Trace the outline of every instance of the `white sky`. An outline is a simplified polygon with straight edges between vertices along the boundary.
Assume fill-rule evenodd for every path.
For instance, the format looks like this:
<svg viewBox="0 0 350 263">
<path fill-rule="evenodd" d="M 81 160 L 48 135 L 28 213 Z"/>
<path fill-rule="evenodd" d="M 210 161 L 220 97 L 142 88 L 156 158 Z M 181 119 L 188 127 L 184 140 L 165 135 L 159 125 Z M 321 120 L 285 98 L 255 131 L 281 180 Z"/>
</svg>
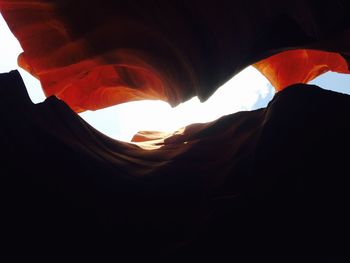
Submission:
<svg viewBox="0 0 350 263">
<path fill-rule="evenodd" d="M 161 101 L 142 101 L 126 103 L 96 111 L 88 111 L 80 114 L 80 116 L 97 129 L 109 136 L 119 140 L 130 141 L 133 135 L 141 130 L 173 131 L 186 125 L 198 122 L 206 122 L 214 120 L 221 116 L 244 110 L 250 110 L 266 106 L 268 102 L 273 96 L 274 90 L 265 77 L 253 67 L 248 67 L 233 78 L 217 90 L 215 94 L 204 103 L 200 103 L 197 97 L 194 98 L 172 109 L 169 104 Z M 19 68 L 17 64 L 17 57 L 22 50 L 17 40 L 11 33 L 1 15 L 0 16 L 0 72 L 7 72 L 14 69 L 19 70 L 26 85 L 30 98 L 35 104 L 44 101 L 45 97 L 40 85 L 40 82 L 25 71 Z M 338 79 L 336 76 L 325 74 L 318 79 L 312 82 L 323 87 L 332 80 L 332 83 Z M 349 86 L 350 76 L 343 76 L 340 86 L 344 88 L 342 92 Z"/>
<path fill-rule="evenodd" d="M 113 123 L 118 124 L 105 129 L 103 133 L 117 135 L 118 139 L 125 140 L 130 140 L 133 135 L 140 130 L 173 131 L 192 123 L 207 122 L 214 120 L 224 115 L 243 110 L 249 110 L 253 108 L 259 98 L 264 98 L 269 95 L 273 89 L 269 88 L 267 80 L 253 67 L 249 67 L 243 71 L 224 85 L 204 103 L 200 103 L 199 99 L 195 97 L 188 101 L 174 108 L 162 101 L 142 101 L 126 103 L 110 107 L 99 111 L 82 113 L 81 116 L 90 123 L 94 123 L 98 122 L 102 126 L 106 123 Z M 115 129 L 110 131 L 109 129 Z"/>
</svg>

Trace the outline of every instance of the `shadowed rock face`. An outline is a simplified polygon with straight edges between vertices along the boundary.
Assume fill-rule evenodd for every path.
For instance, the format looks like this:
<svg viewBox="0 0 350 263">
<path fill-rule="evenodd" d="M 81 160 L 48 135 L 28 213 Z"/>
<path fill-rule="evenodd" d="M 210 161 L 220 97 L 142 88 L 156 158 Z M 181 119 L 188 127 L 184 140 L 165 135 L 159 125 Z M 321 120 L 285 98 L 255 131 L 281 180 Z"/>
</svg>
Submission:
<svg viewBox="0 0 350 263">
<path fill-rule="evenodd" d="M 1 173 L 0 182 L 3 253 L 13 257 L 42 257 L 47 259 L 74 257 L 78 259 L 111 257 L 115 261 L 124 257 L 139 259 L 162 257 L 165 261 L 206 260 L 217 262 L 223 257 L 235 262 L 341 262 L 349 246 L 346 239 L 349 235 L 347 206 L 349 202 L 348 149 L 350 149 L 349 96 L 323 90 L 315 86 L 292 83 L 307 81 L 327 70 L 348 72 L 349 36 L 349 1 L 253 1 L 98 1 L 10 1 L 0 0 L 0 10 L 25 51 L 19 58 L 20 65 L 39 78 L 48 97 L 44 103 L 35 105 L 30 102 L 18 72 L 0 75 L 0 141 Z M 112 140 L 92 128 L 75 113 L 87 109 L 96 109 L 135 99 L 154 98 L 167 100 L 174 105 L 196 95 L 205 100 L 219 86 L 244 67 L 253 63 L 280 90 L 267 108 L 225 116 L 211 123 L 189 125 L 183 132 L 171 135 L 144 133 L 135 136 L 135 140 L 148 142 L 130 144 Z"/>
<path fill-rule="evenodd" d="M 284 1 L 270 0 L 262 1 L 256 0 L 182 1 L 174 0 L 166 1 L 148 0 L 126 1 L 101 1 L 97 4 L 93 1 L 36 0 L 32 1 L 12 0 L 0 0 L 0 10 L 12 31 L 19 40 L 24 50 L 19 59 L 19 64 L 40 79 L 47 96 L 55 95 L 62 99 L 75 111 L 94 110 L 132 100 L 147 99 L 162 99 L 175 105 L 197 95 L 204 101 L 220 86 L 245 67 L 277 53 L 292 49 L 314 49 L 328 52 L 324 53 L 303 50 L 296 53 L 278 56 L 257 64 L 257 68 L 265 74 L 278 90 L 295 83 L 305 82 L 328 70 L 348 73 L 346 59 L 349 53 L 350 11 L 349 1 L 339 1 L 288 0 Z"/>
<path fill-rule="evenodd" d="M 348 228 L 349 216 L 346 209 L 349 201 L 348 150 L 350 146 L 349 96 L 302 84 L 290 87 L 278 93 L 266 108 L 249 112 L 241 112 L 223 117 L 215 122 L 188 126 L 182 135 L 170 137 L 157 144 L 160 148 L 149 151 L 136 145 L 114 141 L 96 131 L 71 110 L 65 103 L 53 97 L 38 105 L 31 104 L 18 73 L 0 74 L 1 168 L 1 200 L 3 227 L 1 237 L 5 242 L 5 251 L 17 250 L 27 256 L 48 254 L 49 258 L 66 257 L 71 252 L 79 258 L 112 256 L 116 260 L 126 256 L 132 258 L 164 257 L 168 260 L 222 258 L 247 262 L 266 260 L 278 262 L 326 262 L 334 256 L 343 256 L 347 249 L 344 239 L 349 233 Z"/>
</svg>

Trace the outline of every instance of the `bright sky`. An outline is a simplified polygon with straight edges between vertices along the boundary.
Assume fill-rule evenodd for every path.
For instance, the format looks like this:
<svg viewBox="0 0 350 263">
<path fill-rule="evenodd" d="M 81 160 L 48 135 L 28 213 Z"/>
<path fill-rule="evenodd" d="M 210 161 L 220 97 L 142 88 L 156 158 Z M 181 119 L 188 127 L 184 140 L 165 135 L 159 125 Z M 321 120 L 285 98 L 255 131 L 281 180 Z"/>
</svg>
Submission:
<svg viewBox="0 0 350 263">
<path fill-rule="evenodd" d="M 274 95 L 274 90 L 262 74 L 252 67 L 248 67 L 233 78 L 217 90 L 215 94 L 204 103 L 200 103 L 196 97 L 172 109 L 169 104 L 161 101 L 142 101 L 126 103 L 96 111 L 88 111 L 80 114 L 80 116 L 97 129 L 109 136 L 116 139 L 126 141 L 130 141 L 133 135 L 141 130 L 172 131 L 192 123 L 213 121 L 221 116 L 244 110 L 250 110 L 265 107 Z M 11 33 L 1 15 L 0 16 L 0 73 L 9 71 L 14 69 L 18 69 L 26 85 L 30 98 L 35 104 L 44 101 L 45 97 L 40 85 L 40 82 L 25 71 L 19 68 L 17 64 L 17 58 L 22 50 L 17 40 Z M 344 93 L 350 94 L 350 76 L 345 74 L 327 73 L 310 82 L 322 87 Z M 331 88 L 336 86 L 336 90 Z"/>
</svg>

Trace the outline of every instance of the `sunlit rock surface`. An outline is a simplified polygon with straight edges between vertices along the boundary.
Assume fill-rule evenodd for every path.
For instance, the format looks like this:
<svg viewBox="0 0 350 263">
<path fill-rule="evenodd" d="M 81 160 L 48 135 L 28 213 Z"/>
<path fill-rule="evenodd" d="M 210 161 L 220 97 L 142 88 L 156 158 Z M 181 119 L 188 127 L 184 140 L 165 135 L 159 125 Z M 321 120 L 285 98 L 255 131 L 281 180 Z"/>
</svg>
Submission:
<svg viewBox="0 0 350 263">
<path fill-rule="evenodd" d="M 350 73 L 346 60 L 340 55 L 336 53 L 312 50 L 290 50 L 272 56 L 253 64 L 261 73 L 267 77 L 267 78 L 277 91 L 279 91 L 293 84 L 300 83 L 307 83 L 325 72 L 330 71 L 341 73 Z"/>
<path fill-rule="evenodd" d="M 312 1 L 298 0 L 278 1 L 274 0 L 204 1 L 151 1 L 147 0 L 129 1 L 101 1 L 97 4 L 93 1 L 34 0 L 30 1 L 14 0 L 0 0 L 0 10 L 12 31 L 19 40 L 24 51 L 19 58 L 19 64 L 39 79 L 47 96 L 55 95 L 62 99 L 75 111 L 94 110 L 132 100 L 147 99 L 159 99 L 167 101 L 174 105 L 198 95 L 201 100 L 206 99 L 220 86 L 245 67 L 277 53 L 292 49 L 313 49 L 339 53 L 331 55 L 319 53 L 311 59 L 299 60 L 302 56 L 283 56 L 277 59 L 268 60 L 258 67 L 272 82 L 278 90 L 294 83 L 304 82 L 327 70 L 346 71 L 346 65 L 342 55 L 346 60 L 349 53 L 350 21 L 348 1 Z"/>
<path fill-rule="evenodd" d="M 49 260 L 70 257 L 82 259 L 130 259 L 163 258 L 167 261 L 216 259 L 225 258 L 237 262 L 255 262 L 259 260 L 273 262 L 326 262 L 334 256 L 342 258 L 348 249 L 345 239 L 349 234 L 347 209 L 349 201 L 348 151 L 350 147 L 349 96 L 302 84 L 287 88 L 276 95 L 267 108 L 229 115 L 211 123 L 190 125 L 180 132 L 157 142 L 153 151 L 136 145 L 112 140 L 92 128 L 63 102 L 52 96 L 40 104 L 31 104 L 18 72 L 0 75 L 1 167 L 1 193 L 3 253 L 11 254 L 12 258 L 33 256 Z"/>
</svg>

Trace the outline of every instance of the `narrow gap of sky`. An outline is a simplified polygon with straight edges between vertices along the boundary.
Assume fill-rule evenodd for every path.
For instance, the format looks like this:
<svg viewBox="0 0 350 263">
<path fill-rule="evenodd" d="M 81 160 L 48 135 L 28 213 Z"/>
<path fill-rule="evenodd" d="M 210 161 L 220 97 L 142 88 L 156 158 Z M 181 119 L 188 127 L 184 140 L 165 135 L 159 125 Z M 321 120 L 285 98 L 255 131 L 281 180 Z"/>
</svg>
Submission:
<svg viewBox="0 0 350 263">
<path fill-rule="evenodd" d="M 214 120 L 224 115 L 231 114 L 239 111 L 252 110 L 265 107 L 274 95 L 274 90 L 265 77 L 253 67 L 248 67 L 238 74 L 217 90 L 205 103 L 201 103 L 196 97 L 172 109 L 169 104 L 161 101 L 141 101 L 126 103 L 95 111 L 87 111 L 79 115 L 97 129 L 111 137 L 120 140 L 129 141 L 135 133 L 141 130 L 172 131 L 192 123 L 205 122 Z M 17 64 L 17 57 L 22 52 L 22 48 L 7 26 L 0 13 L 0 73 L 18 69 L 24 81 L 31 99 L 35 104 L 45 100 L 45 96 L 38 80 L 25 71 L 19 68 Z M 323 88 L 345 93 L 350 94 L 350 76 L 345 74 L 327 73 L 310 82 Z"/>
</svg>

